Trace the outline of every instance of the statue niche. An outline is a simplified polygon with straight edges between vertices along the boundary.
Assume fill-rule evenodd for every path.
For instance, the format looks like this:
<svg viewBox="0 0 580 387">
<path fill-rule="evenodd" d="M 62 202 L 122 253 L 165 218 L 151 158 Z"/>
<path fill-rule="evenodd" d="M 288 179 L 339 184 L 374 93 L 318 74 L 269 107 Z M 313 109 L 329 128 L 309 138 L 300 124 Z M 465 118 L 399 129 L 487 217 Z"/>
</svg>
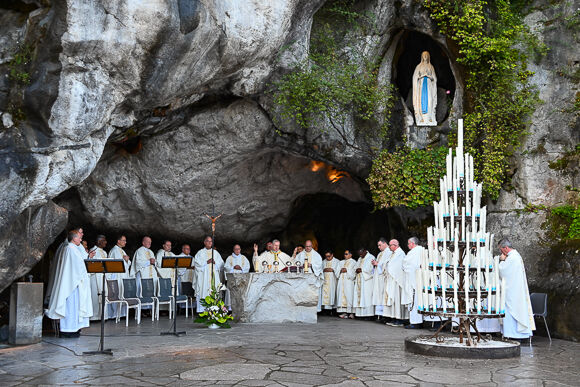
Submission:
<svg viewBox="0 0 580 387">
<path fill-rule="evenodd" d="M 428 51 L 423 51 L 421 55 L 421 61 L 416 67 L 412 77 L 413 97 L 413 104 L 416 126 L 437 126 L 436 116 L 437 96 L 437 79 L 433 65 L 430 62 L 430 55 Z"/>
</svg>

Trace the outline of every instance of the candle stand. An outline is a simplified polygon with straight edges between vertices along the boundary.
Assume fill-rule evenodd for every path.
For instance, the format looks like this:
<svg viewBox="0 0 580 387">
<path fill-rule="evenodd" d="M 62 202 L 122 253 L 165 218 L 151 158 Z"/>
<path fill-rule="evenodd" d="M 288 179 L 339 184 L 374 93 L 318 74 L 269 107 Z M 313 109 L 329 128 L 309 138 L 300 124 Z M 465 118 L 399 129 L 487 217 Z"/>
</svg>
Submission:
<svg viewBox="0 0 580 387">
<path fill-rule="evenodd" d="M 427 229 L 427 248 L 422 249 L 420 267 L 416 272 L 415 302 L 419 313 L 442 322 L 441 327 L 432 336 L 421 336 L 406 339 L 406 347 L 408 351 L 438 356 L 484 357 L 499 358 L 519 355 L 519 343 L 493 341 L 481 335 L 477 326 L 477 320 L 503 318 L 505 314 L 505 282 L 500 281 L 498 272 L 499 258 L 492 255 L 494 235 L 486 231 L 487 211 L 485 206 L 481 208 L 482 184 L 474 181 L 473 156 L 463 152 L 463 121 L 459 119 L 458 144 L 454 156 L 450 148 L 446 161 L 446 173 L 440 180 L 440 202 L 433 202 L 435 225 Z M 451 336 L 442 334 L 445 328 L 451 325 L 451 331 L 459 335 Z M 450 348 L 461 348 L 458 353 Z M 477 351 L 464 351 L 480 347 Z"/>
</svg>

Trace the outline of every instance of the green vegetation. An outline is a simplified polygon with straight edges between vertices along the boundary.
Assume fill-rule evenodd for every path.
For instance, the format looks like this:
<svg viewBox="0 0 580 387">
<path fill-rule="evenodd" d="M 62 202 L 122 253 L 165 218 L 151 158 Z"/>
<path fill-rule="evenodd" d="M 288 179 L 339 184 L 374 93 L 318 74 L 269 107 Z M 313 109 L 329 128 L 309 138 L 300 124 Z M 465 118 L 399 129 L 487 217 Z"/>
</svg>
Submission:
<svg viewBox="0 0 580 387">
<path fill-rule="evenodd" d="M 13 81 L 19 84 L 24 85 L 28 85 L 30 82 L 30 75 L 28 72 L 28 64 L 30 63 L 32 54 L 32 47 L 25 45 L 20 48 L 20 50 L 15 53 L 13 57 L 8 64 L 9 70 L 9 78 Z"/>
<path fill-rule="evenodd" d="M 397 206 L 405 206 L 412 209 L 422 206 L 430 205 L 433 201 L 438 200 L 439 190 L 439 179 L 445 169 L 445 158 L 449 149 L 442 147 L 422 150 L 403 148 L 395 152 L 384 151 L 374 160 L 371 172 L 367 180 L 371 189 L 372 198 L 377 208 L 387 208 Z"/>
<path fill-rule="evenodd" d="M 559 206 L 548 209 L 547 212 L 546 221 L 542 224 L 542 228 L 546 231 L 547 238 L 553 242 L 561 242 L 565 243 L 580 240 L 580 205 L 568 205 Z"/>
<path fill-rule="evenodd" d="M 507 181 L 509 161 L 519 145 L 528 125 L 529 118 L 539 100 L 536 91 L 528 81 L 533 73 L 526 68 L 527 57 L 519 47 L 518 43 L 531 45 L 537 53 L 545 53 L 545 48 L 538 43 L 524 26 L 520 17 L 507 0 L 425 0 L 424 4 L 441 30 L 456 46 L 458 55 L 457 62 L 463 66 L 466 81 L 465 88 L 466 95 L 464 108 L 465 148 L 474 156 L 476 165 L 476 179 L 482 182 L 485 191 L 492 199 L 496 199 L 503 184 Z"/>
<path fill-rule="evenodd" d="M 281 120 L 278 124 L 293 122 L 305 128 L 319 126 L 326 121 L 337 131 L 347 145 L 355 147 L 348 139 L 347 128 L 349 118 L 353 117 L 359 123 L 358 128 L 368 136 L 387 138 L 390 111 L 393 105 L 392 86 L 378 83 L 378 74 L 379 58 L 367 58 L 364 54 L 366 44 L 356 37 L 373 31 L 375 25 L 372 16 L 355 11 L 352 0 L 339 0 L 330 2 L 316 13 L 311 34 L 311 46 L 308 58 L 275 84 L 274 101 L 278 107 Z"/>
</svg>

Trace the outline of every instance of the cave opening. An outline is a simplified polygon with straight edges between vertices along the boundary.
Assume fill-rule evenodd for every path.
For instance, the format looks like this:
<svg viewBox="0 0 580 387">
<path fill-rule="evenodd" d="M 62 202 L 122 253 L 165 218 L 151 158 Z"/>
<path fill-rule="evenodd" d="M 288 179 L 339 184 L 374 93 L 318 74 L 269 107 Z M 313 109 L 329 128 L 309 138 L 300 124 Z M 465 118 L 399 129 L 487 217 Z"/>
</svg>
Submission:
<svg viewBox="0 0 580 387">
<path fill-rule="evenodd" d="M 452 71 L 449 58 L 443 47 L 429 36 L 420 32 L 405 30 L 398 40 L 397 46 L 393 60 L 393 73 L 392 78 L 398 89 L 408 109 L 413 113 L 412 91 L 412 79 L 415 68 L 420 63 L 421 53 L 427 50 L 430 54 L 430 60 L 435 70 L 437 78 L 437 96 L 436 119 L 438 124 L 441 124 L 449 115 L 455 93 L 456 87 L 455 78 Z"/>
<path fill-rule="evenodd" d="M 356 251 L 359 247 L 366 247 L 373 255 L 377 254 L 377 240 L 381 237 L 398 239 L 404 247 L 404 240 L 410 236 L 399 214 L 394 210 L 382 210 L 374 211 L 371 203 L 350 201 L 338 195 L 329 193 L 317 193 L 303 196 L 295 200 L 287 227 L 281 232 L 273 236 L 281 240 L 284 250 L 291 254 L 294 247 L 303 243 L 307 239 L 311 239 L 314 246 L 322 256 L 326 249 L 332 250 L 335 256 L 341 260 L 345 249 Z M 357 257 L 356 253 L 352 254 Z"/>
</svg>

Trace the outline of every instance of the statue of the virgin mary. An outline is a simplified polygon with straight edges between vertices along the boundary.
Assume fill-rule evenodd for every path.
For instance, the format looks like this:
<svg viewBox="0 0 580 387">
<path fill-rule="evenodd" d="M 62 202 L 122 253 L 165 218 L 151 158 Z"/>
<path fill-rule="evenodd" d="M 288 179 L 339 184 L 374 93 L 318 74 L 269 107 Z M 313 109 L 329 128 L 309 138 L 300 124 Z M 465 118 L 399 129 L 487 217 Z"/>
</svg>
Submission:
<svg viewBox="0 0 580 387">
<path fill-rule="evenodd" d="M 421 61 L 415 69 L 413 76 L 413 104 L 416 123 L 417 126 L 436 126 L 437 84 L 437 79 L 434 68 L 430 62 L 430 56 L 429 52 L 425 51 L 421 53 Z"/>
</svg>

